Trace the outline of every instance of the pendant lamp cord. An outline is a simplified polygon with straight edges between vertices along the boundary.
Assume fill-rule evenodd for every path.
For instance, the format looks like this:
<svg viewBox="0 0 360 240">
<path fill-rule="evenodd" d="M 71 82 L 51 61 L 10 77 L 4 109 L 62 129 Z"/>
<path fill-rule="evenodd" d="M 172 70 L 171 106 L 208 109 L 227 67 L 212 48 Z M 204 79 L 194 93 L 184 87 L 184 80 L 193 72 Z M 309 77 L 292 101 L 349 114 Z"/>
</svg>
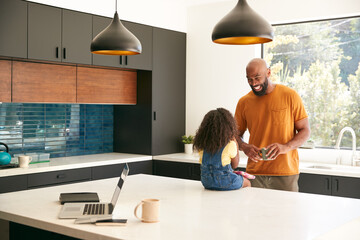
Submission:
<svg viewBox="0 0 360 240">
<path fill-rule="evenodd" d="M 115 12 L 117 12 L 117 0 L 115 2 Z"/>
</svg>

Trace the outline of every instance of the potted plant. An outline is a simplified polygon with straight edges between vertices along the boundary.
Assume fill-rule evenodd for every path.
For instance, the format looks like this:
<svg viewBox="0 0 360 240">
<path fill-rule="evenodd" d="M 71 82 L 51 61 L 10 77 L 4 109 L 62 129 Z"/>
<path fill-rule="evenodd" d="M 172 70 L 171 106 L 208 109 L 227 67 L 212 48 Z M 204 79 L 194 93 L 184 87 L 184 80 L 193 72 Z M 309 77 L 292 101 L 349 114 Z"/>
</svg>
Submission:
<svg viewBox="0 0 360 240">
<path fill-rule="evenodd" d="M 182 138 L 182 142 L 184 143 L 185 149 L 185 153 L 188 154 L 192 154 L 193 152 L 193 144 L 194 136 L 190 135 L 189 136 L 183 135 Z"/>
</svg>

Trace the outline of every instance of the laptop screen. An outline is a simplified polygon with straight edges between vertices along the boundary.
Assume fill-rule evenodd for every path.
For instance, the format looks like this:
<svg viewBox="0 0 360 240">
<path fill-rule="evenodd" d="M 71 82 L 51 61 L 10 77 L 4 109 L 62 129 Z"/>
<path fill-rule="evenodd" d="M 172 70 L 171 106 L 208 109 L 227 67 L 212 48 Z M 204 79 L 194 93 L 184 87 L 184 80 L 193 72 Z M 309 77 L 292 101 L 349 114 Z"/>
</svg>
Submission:
<svg viewBox="0 0 360 240">
<path fill-rule="evenodd" d="M 126 163 L 121 174 L 120 178 L 113 195 L 111 202 L 112 206 L 115 207 L 117 201 L 121 190 L 124 182 L 129 172 L 129 168 L 127 163 Z"/>
</svg>

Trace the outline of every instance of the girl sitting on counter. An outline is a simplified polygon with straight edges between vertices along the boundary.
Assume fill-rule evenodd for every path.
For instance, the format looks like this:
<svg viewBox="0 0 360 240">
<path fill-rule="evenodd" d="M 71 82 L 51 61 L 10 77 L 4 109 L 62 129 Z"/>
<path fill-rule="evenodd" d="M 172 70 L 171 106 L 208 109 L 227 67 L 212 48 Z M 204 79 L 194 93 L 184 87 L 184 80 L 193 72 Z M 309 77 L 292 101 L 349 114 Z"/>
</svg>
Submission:
<svg viewBox="0 0 360 240">
<path fill-rule="evenodd" d="M 199 151 L 201 167 L 201 182 L 206 189 L 213 190 L 234 190 L 251 186 L 250 181 L 242 176 L 237 174 L 233 170 L 239 165 L 239 151 L 236 139 L 237 133 L 237 129 L 235 121 L 231 113 L 227 110 L 223 108 L 219 108 L 211 111 L 206 114 L 199 128 L 196 132 L 193 145 L 195 150 Z"/>
</svg>

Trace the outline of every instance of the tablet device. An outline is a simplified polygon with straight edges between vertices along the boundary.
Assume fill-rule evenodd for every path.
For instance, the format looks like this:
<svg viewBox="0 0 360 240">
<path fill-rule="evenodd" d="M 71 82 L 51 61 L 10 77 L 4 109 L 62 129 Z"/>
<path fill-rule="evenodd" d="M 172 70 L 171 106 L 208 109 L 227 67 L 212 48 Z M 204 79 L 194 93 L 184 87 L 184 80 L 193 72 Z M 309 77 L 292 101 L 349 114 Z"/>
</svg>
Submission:
<svg viewBox="0 0 360 240">
<path fill-rule="evenodd" d="M 74 193 L 61 193 L 59 199 L 59 200 L 61 203 L 62 204 L 70 202 L 99 202 L 99 198 L 97 193 L 95 192 L 76 192 Z"/>
</svg>

